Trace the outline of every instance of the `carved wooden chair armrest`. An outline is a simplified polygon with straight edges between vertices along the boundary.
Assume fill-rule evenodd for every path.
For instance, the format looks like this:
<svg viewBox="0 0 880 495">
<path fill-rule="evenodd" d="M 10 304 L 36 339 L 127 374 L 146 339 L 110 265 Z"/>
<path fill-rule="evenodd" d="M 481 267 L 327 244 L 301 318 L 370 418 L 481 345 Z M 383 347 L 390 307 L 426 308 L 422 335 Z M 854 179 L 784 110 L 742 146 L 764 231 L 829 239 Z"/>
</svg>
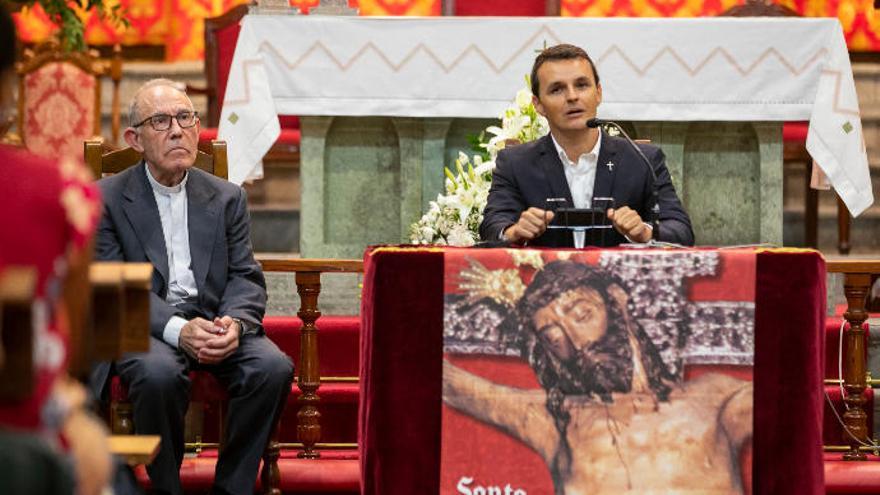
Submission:
<svg viewBox="0 0 880 495">
<path fill-rule="evenodd" d="M 867 386 L 867 370 L 864 322 L 868 319 L 866 305 L 871 289 L 872 280 L 880 273 L 880 260 L 841 259 L 828 261 L 826 265 L 827 272 L 844 274 L 844 293 L 847 300 L 847 310 L 843 316 L 849 326 L 844 330 L 843 343 L 843 386 L 846 392 L 844 400 L 848 410 L 843 414 L 844 427 L 843 443 L 849 446 L 849 450 L 843 454 L 844 460 L 866 460 L 866 455 L 859 447 L 868 443 L 867 415 L 864 410 L 866 399 L 864 394 Z"/>
</svg>

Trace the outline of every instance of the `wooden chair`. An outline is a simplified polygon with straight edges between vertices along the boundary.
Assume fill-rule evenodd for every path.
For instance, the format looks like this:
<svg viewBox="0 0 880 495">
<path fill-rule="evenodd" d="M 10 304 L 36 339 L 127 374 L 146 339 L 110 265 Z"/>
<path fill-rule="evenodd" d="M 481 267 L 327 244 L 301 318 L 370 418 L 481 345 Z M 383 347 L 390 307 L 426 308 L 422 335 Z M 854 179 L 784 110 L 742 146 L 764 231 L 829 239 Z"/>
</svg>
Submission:
<svg viewBox="0 0 880 495">
<path fill-rule="evenodd" d="M 117 173 L 140 162 L 142 155 L 131 148 L 119 150 L 107 151 L 101 140 L 84 141 L 84 159 L 96 177 Z M 127 401 L 127 392 L 118 382 L 118 378 L 114 378 L 114 382 L 111 386 L 111 429 L 115 435 L 131 435 L 134 430 L 131 405 Z M 274 436 L 264 449 L 262 474 L 264 493 L 280 494 L 280 473 L 277 462 L 281 452 L 277 440 Z M 199 151 L 195 166 L 224 179 L 228 177 L 226 142 L 214 140 L 212 144 L 213 154 L 209 155 Z M 199 393 L 203 393 L 208 397 L 226 397 L 225 389 L 214 390 L 209 386 L 193 386 L 193 402 L 205 402 Z M 109 278 L 122 276 L 105 269 L 104 278 L 108 278 L 107 291 L 112 295 L 113 290 Z M 199 372 L 194 372 L 195 381 L 205 384 L 215 384 L 213 379 L 198 380 Z M 279 430 L 277 423 L 273 431 Z M 116 296 L 120 297 L 117 289 Z"/>
<path fill-rule="evenodd" d="M 35 292 L 37 275 L 35 268 L 17 267 L 6 267 L 0 274 L 0 402 L 16 401 L 29 395 L 34 385 L 33 358 L 32 305 Z"/>
<path fill-rule="evenodd" d="M 118 173 L 139 162 L 143 156 L 131 147 L 118 150 L 110 151 L 101 139 L 84 140 L 84 159 L 96 178 L 100 178 L 107 174 L 113 174 Z M 228 167 L 227 150 L 225 141 L 214 140 L 211 144 L 212 154 L 207 154 L 199 150 L 195 166 L 204 171 L 224 179 L 228 179 Z"/>
<path fill-rule="evenodd" d="M 805 185 L 804 244 L 808 247 L 818 248 L 818 191 L 810 187 L 813 161 L 806 149 L 805 144 L 809 122 L 784 122 L 783 127 L 783 163 L 803 163 L 805 167 Z M 769 0 L 748 0 L 743 4 L 734 6 L 720 14 L 720 16 L 743 17 L 800 17 L 800 14 L 788 7 Z M 850 238 L 851 217 L 843 201 L 838 196 L 837 200 L 838 240 L 838 253 L 847 255 L 851 250 Z"/>
<path fill-rule="evenodd" d="M 109 61 L 100 60 L 96 51 L 82 52 L 64 52 L 57 40 L 52 39 L 32 49 L 25 50 L 16 68 L 19 78 L 19 92 L 17 130 L 22 144 L 33 153 L 54 158 L 60 155 L 77 156 L 81 141 L 101 135 L 102 122 L 101 87 L 101 77 L 110 77 L 113 83 L 111 137 L 114 143 L 118 141 L 120 124 L 119 119 L 119 85 L 122 74 L 121 50 L 119 46 L 115 46 L 113 58 Z"/>
<path fill-rule="evenodd" d="M 242 19 L 248 12 L 248 4 L 240 4 L 220 16 L 204 19 L 205 57 L 204 71 L 206 84 L 205 88 L 187 85 L 187 92 L 194 94 L 204 94 L 207 99 L 207 112 L 200 135 L 200 148 L 205 149 L 212 139 L 216 139 L 220 116 L 228 78 Z M 288 162 L 299 163 L 300 131 L 299 119 L 294 116 L 280 116 L 281 134 L 264 158 L 265 161 Z"/>
</svg>

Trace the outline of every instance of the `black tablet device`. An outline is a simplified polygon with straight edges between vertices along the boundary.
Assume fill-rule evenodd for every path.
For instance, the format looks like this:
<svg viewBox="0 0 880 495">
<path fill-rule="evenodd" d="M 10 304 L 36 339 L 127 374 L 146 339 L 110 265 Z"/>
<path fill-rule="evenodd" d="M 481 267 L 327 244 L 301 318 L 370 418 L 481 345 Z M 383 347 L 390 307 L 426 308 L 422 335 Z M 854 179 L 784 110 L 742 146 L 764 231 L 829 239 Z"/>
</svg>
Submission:
<svg viewBox="0 0 880 495">
<path fill-rule="evenodd" d="M 602 207 L 586 208 L 570 208 L 564 207 L 555 209 L 555 216 L 551 222 L 551 226 L 562 227 L 599 227 L 611 225 L 607 217 L 607 209 Z"/>
</svg>

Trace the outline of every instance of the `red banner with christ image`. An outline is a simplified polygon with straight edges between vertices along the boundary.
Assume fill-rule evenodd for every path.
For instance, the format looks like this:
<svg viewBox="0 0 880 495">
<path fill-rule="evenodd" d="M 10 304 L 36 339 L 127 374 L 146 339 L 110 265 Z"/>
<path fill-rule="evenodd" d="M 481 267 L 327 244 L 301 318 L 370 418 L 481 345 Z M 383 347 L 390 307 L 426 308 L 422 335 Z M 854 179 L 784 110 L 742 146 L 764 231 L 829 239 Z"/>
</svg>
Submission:
<svg viewBox="0 0 880 495">
<path fill-rule="evenodd" d="M 449 250 L 444 254 L 444 341 L 440 493 L 484 495 L 664 493 L 751 493 L 751 466 L 756 256 L 753 250 L 646 250 L 626 249 L 578 251 L 501 249 L 493 250 Z"/>
</svg>

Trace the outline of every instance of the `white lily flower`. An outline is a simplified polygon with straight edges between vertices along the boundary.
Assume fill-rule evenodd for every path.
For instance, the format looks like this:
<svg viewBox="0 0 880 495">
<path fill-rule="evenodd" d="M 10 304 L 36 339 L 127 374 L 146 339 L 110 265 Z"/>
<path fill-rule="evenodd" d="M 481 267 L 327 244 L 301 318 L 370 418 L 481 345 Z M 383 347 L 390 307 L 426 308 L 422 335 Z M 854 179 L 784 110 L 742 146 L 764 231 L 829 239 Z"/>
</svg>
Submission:
<svg viewBox="0 0 880 495">
<path fill-rule="evenodd" d="M 523 88 L 518 91 L 515 98 L 515 101 L 518 107 L 523 108 L 527 107 L 531 105 L 533 100 L 531 92 L 528 88 Z"/>
<path fill-rule="evenodd" d="M 483 219 L 482 211 L 487 201 L 497 154 L 504 148 L 510 139 L 523 143 L 531 141 L 547 134 L 549 129 L 546 119 L 534 110 L 530 88 L 523 88 L 516 94 L 513 102 L 499 115 L 500 127 L 495 125 L 487 127 L 484 134 L 487 138 L 477 145 L 489 154 L 489 159 L 485 161 L 481 155 L 468 156 L 465 152 L 459 152 L 454 164 L 445 170 L 444 186 L 445 192 L 438 195 L 437 200 L 429 203 L 428 210 L 419 221 L 411 225 L 411 238 L 413 242 L 447 245 L 471 246 L 479 239 L 479 226 Z"/>
<path fill-rule="evenodd" d="M 447 238 L 449 245 L 463 247 L 469 247 L 474 245 L 476 241 L 471 231 L 463 225 L 456 225 L 450 232 Z"/>
</svg>

